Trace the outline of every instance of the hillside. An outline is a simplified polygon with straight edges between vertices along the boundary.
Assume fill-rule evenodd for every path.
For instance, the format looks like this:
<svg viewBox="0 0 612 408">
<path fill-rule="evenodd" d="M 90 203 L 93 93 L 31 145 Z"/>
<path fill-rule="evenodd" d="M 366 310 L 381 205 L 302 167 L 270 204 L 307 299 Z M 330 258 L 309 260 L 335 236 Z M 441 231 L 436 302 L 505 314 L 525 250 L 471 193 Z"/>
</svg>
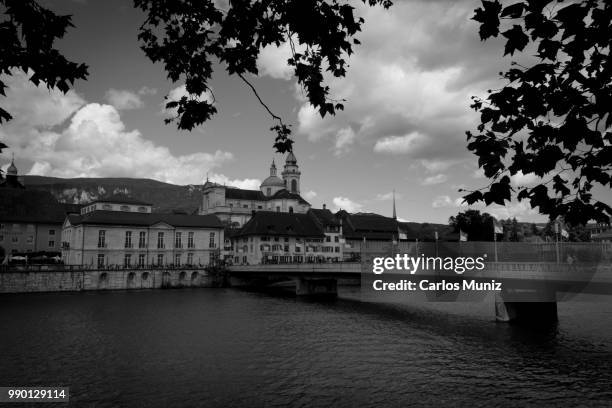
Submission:
<svg viewBox="0 0 612 408">
<path fill-rule="evenodd" d="M 149 179 L 125 178 L 74 178 L 68 179 L 40 176 L 23 176 L 23 181 L 27 188 L 50 192 L 58 201 L 64 203 L 81 204 L 96 199 L 107 198 L 115 194 L 125 194 L 133 198 L 152 203 L 156 212 L 169 212 L 173 210 L 183 210 L 191 213 L 197 210 L 201 202 L 201 186 L 190 185 L 180 186 Z"/>
</svg>

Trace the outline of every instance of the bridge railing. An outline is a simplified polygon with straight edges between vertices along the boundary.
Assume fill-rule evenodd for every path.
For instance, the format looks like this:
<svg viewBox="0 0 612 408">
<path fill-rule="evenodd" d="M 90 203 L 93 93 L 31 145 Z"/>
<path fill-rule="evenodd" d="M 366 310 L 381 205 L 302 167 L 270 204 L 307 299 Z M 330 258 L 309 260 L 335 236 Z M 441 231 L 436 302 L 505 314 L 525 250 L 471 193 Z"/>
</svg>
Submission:
<svg viewBox="0 0 612 408">
<path fill-rule="evenodd" d="M 401 242 L 395 245 L 390 242 L 370 242 L 355 244 L 350 250 L 366 262 L 377 256 L 393 256 L 398 253 L 412 256 L 441 257 L 479 257 L 486 256 L 488 261 L 509 262 L 566 262 L 571 259 L 571 262 L 612 262 L 612 243 L 603 243 L 549 242 L 539 243 L 517 242 L 496 242 L 469 241 L 467 242 Z"/>
</svg>

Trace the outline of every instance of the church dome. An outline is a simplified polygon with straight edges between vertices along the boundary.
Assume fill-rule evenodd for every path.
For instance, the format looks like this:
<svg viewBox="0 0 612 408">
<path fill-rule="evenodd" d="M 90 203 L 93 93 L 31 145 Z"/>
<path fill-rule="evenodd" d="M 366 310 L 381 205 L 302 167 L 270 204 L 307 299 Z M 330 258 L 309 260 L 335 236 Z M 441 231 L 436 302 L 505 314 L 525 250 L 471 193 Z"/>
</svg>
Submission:
<svg viewBox="0 0 612 408">
<path fill-rule="evenodd" d="M 265 179 L 261 185 L 261 187 L 285 187 L 285 185 L 284 181 L 277 176 L 275 175 L 271 175 Z"/>
</svg>

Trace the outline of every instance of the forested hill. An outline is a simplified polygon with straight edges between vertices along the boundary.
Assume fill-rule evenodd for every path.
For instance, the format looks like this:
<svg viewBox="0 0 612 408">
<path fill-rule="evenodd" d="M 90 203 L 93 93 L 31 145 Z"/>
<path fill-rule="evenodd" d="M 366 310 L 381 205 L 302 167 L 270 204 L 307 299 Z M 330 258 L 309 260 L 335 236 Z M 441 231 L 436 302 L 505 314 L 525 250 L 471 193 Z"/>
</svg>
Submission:
<svg viewBox="0 0 612 408">
<path fill-rule="evenodd" d="M 156 212 L 169 212 L 173 210 L 182 210 L 191 213 L 197 210 L 201 203 L 201 186 L 190 185 L 182 186 L 170 184 L 150 179 L 124 178 L 72 178 L 68 179 L 40 176 L 22 176 L 26 188 L 48 191 L 60 202 L 78 204 L 86 203 L 94 199 L 107 198 L 116 194 L 124 194 L 132 198 L 152 203 Z"/>
</svg>

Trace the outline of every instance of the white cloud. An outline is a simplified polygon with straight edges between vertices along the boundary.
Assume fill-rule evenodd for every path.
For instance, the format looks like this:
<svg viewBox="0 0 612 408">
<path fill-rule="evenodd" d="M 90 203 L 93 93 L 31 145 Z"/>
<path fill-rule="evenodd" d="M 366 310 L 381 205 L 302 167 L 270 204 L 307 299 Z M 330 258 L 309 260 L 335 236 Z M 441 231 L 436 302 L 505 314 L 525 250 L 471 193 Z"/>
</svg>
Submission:
<svg viewBox="0 0 612 408">
<path fill-rule="evenodd" d="M 516 187 L 530 187 L 542 182 L 541 178 L 532 173 L 524 175 L 522 171 L 518 171 L 517 174 L 510 176 L 511 184 Z"/>
<path fill-rule="evenodd" d="M 112 105 L 116 108 L 120 110 L 124 110 L 137 109 L 145 106 L 139 95 L 135 93 L 128 90 L 109 89 L 105 95 L 105 99 Z"/>
<path fill-rule="evenodd" d="M 453 207 L 455 204 L 451 198 L 447 195 L 440 195 L 442 196 L 437 196 L 432 203 L 432 207 L 435 208 L 446 208 Z"/>
<path fill-rule="evenodd" d="M 445 174 L 438 174 L 436 175 L 427 177 L 422 181 L 422 185 L 431 185 L 440 184 L 445 182 L 449 179 L 448 178 Z"/>
<path fill-rule="evenodd" d="M 242 189 L 255 190 L 259 190 L 262 181 L 258 179 L 248 179 L 250 178 L 242 179 L 235 179 L 233 180 L 222 174 L 216 174 L 214 173 L 209 176 L 210 181 L 220 184 L 236 187 Z"/>
<path fill-rule="evenodd" d="M 378 140 L 374 147 L 374 151 L 379 153 L 398 154 L 405 154 L 419 149 L 426 141 L 426 137 L 417 132 L 413 132 L 403 136 L 389 136 Z"/>
<path fill-rule="evenodd" d="M 310 201 L 316 198 L 317 197 L 317 193 L 314 191 L 310 190 L 302 194 L 302 195 L 306 200 Z"/>
<path fill-rule="evenodd" d="M 340 196 L 333 198 L 333 203 L 335 206 L 334 213 L 340 210 L 344 210 L 350 213 L 358 212 L 362 209 L 362 205 L 349 199 L 345 197 Z"/>
<path fill-rule="evenodd" d="M 15 119 L 0 128 L 0 139 L 6 143 L 21 161 L 29 161 L 33 163 L 29 171 L 21 169 L 23 173 L 62 177 L 120 177 L 151 178 L 171 183 L 184 184 L 200 183 L 205 172 L 220 166 L 233 158 L 231 153 L 218 150 L 212 153 L 200 152 L 182 155 L 173 155 L 167 147 L 158 145 L 147 139 L 137 130 L 127 130 L 115 106 L 94 103 L 87 103 L 72 91 L 65 95 L 58 91 L 49 92 L 43 84 L 37 87 L 27 81 L 25 73 L 5 78 L 9 86 L 3 105 L 16 115 Z"/>
<path fill-rule="evenodd" d="M 143 86 L 139 89 L 138 94 L 141 95 L 153 95 L 157 94 L 158 90 L 155 88 L 151 88 L 147 86 Z"/>
<path fill-rule="evenodd" d="M 306 135 L 310 141 L 336 143 L 338 131 L 350 126 L 361 145 L 373 145 L 376 152 L 408 156 L 412 159 L 448 161 L 464 160 L 471 155 L 466 148 L 465 131 L 474 128 L 479 116 L 470 108 L 470 96 L 486 94 L 486 89 L 498 81 L 497 73 L 505 63 L 501 57 L 499 42 L 492 40 L 482 44 L 478 37 L 478 24 L 472 20 L 474 5 L 467 2 L 416 1 L 396 2 L 390 10 L 358 4 L 356 13 L 365 18 L 364 30 L 357 35 L 361 43 L 350 58 L 346 78 L 334 78 L 328 72 L 323 76 L 330 87 L 330 96 L 335 99 L 346 98 L 345 110 L 323 118 L 308 104 L 303 102 L 298 112 L 298 132 Z"/>
<path fill-rule="evenodd" d="M 279 48 L 274 45 L 269 45 L 261 49 L 257 62 L 258 69 L 261 75 L 267 75 L 276 79 L 280 79 L 289 80 L 293 74 L 291 67 L 287 64 L 287 60 L 292 56 L 290 46 L 288 43 L 283 43 Z"/>
<path fill-rule="evenodd" d="M 355 134 L 351 127 L 346 127 L 339 130 L 336 135 L 335 148 L 334 155 L 339 156 L 349 151 L 350 147 L 354 143 L 355 139 Z"/>
</svg>

